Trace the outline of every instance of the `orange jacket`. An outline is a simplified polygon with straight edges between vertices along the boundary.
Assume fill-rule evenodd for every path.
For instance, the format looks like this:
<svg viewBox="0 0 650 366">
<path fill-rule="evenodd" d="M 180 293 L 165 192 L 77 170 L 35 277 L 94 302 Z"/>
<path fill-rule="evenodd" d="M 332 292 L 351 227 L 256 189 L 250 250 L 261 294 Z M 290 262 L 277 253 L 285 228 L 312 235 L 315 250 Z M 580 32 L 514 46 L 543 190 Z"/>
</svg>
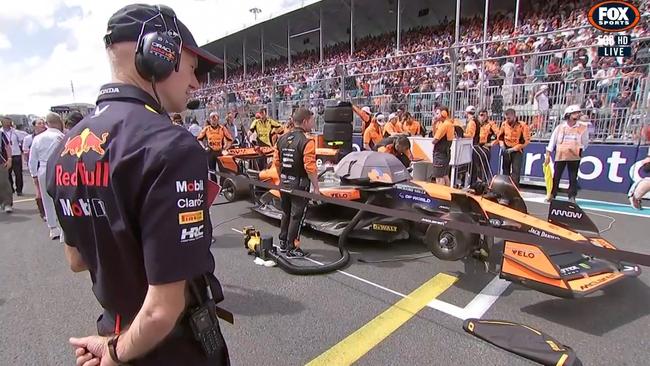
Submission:
<svg viewBox="0 0 650 366">
<path fill-rule="evenodd" d="M 518 151 L 522 151 L 530 142 L 531 138 L 529 129 L 528 125 L 524 122 L 520 121 L 511 126 L 509 123 L 504 121 L 501 125 L 497 141 L 503 141 L 507 148 L 513 148 Z"/>
<path fill-rule="evenodd" d="M 197 137 L 197 140 L 204 140 L 207 136 L 208 142 L 208 146 L 214 151 L 221 151 L 225 145 L 225 141 L 233 142 L 233 138 L 227 128 L 220 125 L 219 124 L 216 128 L 209 125 L 204 127 Z"/>
</svg>

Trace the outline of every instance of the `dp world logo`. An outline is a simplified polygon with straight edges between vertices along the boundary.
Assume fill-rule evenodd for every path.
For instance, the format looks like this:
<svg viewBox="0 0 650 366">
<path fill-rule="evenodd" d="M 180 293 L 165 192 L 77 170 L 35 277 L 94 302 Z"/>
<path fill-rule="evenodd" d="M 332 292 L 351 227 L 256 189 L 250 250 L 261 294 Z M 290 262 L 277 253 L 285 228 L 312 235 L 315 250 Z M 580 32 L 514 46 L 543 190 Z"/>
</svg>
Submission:
<svg viewBox="0 0 650 366">
<path fill-rule="evenodd" d="M 635 27 L 639 23 L 640 17 L 640 12 L 634 5 L 623 1 L 605 1 L 595 5 L 589 10 L 588 17 L 590 23 L 596 28 L 605 32 L 619 32 L 628 30 Z"/>
</svg>

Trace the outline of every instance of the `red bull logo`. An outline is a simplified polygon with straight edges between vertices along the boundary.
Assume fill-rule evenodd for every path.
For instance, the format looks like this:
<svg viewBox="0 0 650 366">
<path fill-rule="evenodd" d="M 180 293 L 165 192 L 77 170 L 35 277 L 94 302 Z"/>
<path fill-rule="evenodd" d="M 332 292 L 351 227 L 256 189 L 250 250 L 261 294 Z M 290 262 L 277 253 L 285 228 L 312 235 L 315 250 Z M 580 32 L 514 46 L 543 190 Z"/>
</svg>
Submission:
<svg viewBox="0 0 650 366">
<path fill-rule="evenodd" d="M 79 158 L 84 154 L 93 151 L 102 156 L 106 153 L 102 146 L 106 143 L 109 133 L 103 133 L 100 138 L 88 128 L 85 128 L 79 135 L 69 138 L 68 139 L 61 154 L 62 157 L 68 154 Z"/>
</svg>

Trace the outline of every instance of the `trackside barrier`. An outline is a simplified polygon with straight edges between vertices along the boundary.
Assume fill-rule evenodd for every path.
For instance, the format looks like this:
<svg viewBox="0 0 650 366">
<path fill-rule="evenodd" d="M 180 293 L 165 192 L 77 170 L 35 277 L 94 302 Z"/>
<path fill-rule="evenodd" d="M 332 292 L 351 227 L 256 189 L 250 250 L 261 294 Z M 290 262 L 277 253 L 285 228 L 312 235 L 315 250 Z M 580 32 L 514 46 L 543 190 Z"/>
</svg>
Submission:
<svg viewBox="0 0 650 366">
<path fill-rule="evenodd" d="M 398 218 L 418 223 L 432 224 L 463 232 L 483 235 L 521 243 L 533 243 L 552 251 L 572 251 L 616 262 L 622 261 L 650 268 L 650 255 L 628 251 L 608 249 L 594 245 L 585 241 L 572 241 L 560 238 L 553 234 L 546 233 L 539 229 L 540 236 L 507 230 L 479 224 L 471 218 L 467 221 L 452 219 L 447 215 L 440 217 L 434 217 L 415 212 L 387 208 L 373 205 L 327 197 L 300 190 L 287 189 L 271 184 L 248 178 L 221 172 L 211 172 L 221 177 L 233 179 L 245 179 L 249 184 L 271 190 L 279 190 L 284 193 L 308 199 L 345 207 L 360 211 L 369 212 L 385 216 Z M 452 208 L 454 198 L 452 194 Z M 549 236 L 555 238 L 549 240 Z"/>
</svg>

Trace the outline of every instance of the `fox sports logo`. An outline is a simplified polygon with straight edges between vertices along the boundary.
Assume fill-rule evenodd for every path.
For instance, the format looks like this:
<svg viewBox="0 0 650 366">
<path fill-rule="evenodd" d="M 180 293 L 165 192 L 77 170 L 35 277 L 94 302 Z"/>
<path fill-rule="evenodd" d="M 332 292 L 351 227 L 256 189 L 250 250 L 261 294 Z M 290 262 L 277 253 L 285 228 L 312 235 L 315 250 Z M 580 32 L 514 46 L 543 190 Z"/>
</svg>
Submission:
<svg viewBox="0 0 650 366">
<path fill-rule="evenodd" d="M 589 10 L 588 17 L 590 23 L 596 28 L 605 32 L 622 32 L 633 28 L 639 23 L 640 17 L 640 13 L 637 7 L 630 3 L 622 1 L 605 1 L 595 5 Z"/>
</svg>

